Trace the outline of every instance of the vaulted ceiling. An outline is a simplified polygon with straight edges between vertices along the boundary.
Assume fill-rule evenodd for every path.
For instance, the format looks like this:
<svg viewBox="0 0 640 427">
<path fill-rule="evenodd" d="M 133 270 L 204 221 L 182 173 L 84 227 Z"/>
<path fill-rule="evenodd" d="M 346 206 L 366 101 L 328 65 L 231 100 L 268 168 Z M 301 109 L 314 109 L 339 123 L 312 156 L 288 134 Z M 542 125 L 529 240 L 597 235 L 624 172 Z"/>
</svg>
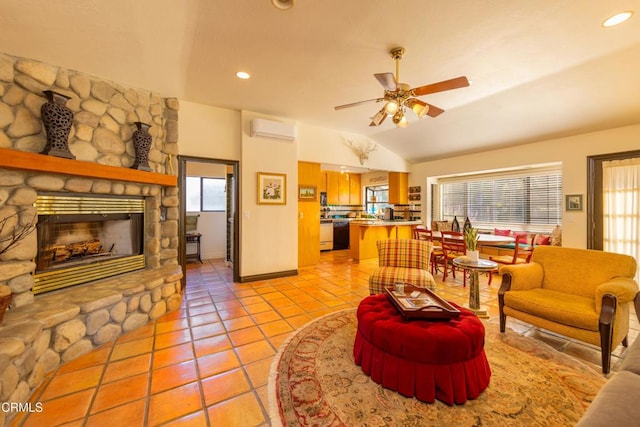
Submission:
<svg viewBox="0 0 640 427">
<path fill-rule="evenodd" d="M 557 0 L 520 1 L 498 0 L 299 0 L 291 10 L 281 11 L 268 0 L 67 0 L 63 1 L 3 0 L 0 6 L 0 52 L 40 60 L 193 102 L 283 117 L 318 126 L 365 135 L 412 162 L 578 134 L 603 129 L 640 123 L 640 1 L 634 0 L 583 1 Z M 423 96 L 423 100 L 446 110 L 436 118 L 417 119 L 409 112 L 410 126 L 400 130 L 388 119 L 379 127 L 369 127 L 370 118 L 382 107 L 374 102 L 335 112 L 334 106 L 383 96 L 383 89 L 372 74 L 396 71 L 388 50 L 399 45 L 407 49 L 400 66 L 400 80 L 414 87 L 465 75 L 473 82 L 469 87 Z M 619 26 L 606 29 L 601 26 L 603 19 L 623 10 L 635 10 L 635 16 Z M 251 80 L 240 80 L 234 76 L 239 69 L 251 73 Z"/>
</svg>

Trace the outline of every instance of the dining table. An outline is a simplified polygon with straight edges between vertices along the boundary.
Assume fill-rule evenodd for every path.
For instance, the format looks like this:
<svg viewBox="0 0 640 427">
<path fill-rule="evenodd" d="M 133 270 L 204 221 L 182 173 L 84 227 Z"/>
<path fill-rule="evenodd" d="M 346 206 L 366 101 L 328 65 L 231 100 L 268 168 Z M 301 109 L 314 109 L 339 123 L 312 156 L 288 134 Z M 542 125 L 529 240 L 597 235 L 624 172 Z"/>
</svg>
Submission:
<svg viewBox="0 0 640 427">
<path fill-rule="evenodd" d="M 515 242 L 515 238 L 511 236 L 496 235 L 494 234 L 478 233 L 478 245 L 492 246 L 513 243 Z M 431 236 L 435 239 L 440 240 L 442 235 L 440 231 L 433 231 Z M 464 240 L 464 235 L 459 238 Z"/>
</svg>

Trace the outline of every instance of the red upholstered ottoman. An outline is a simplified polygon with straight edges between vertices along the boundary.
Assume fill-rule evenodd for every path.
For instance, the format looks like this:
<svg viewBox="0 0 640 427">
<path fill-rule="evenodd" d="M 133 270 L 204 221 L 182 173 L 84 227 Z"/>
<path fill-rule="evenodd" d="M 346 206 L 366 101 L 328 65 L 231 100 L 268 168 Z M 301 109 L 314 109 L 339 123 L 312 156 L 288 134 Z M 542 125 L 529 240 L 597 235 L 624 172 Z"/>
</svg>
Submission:
<svg viewBox="0 0 640 427">
<path fill-rule="evenodd" d="M 367 297 L 360 304 L 357 311 L 358 326 L 354 346 L 355 363 L 376 382 L 405 396 L 431 403 L 436 399 L 450 405 L 463 404 L 466 400 L 477 398 L 490 382 L 491 371 L 484 350 L 484 325 L 472 312 L 456 305 L 462 313 L 458 318 L 446 321 L 437 320 L 405 320 L 384 293 Z"/>
</svg>

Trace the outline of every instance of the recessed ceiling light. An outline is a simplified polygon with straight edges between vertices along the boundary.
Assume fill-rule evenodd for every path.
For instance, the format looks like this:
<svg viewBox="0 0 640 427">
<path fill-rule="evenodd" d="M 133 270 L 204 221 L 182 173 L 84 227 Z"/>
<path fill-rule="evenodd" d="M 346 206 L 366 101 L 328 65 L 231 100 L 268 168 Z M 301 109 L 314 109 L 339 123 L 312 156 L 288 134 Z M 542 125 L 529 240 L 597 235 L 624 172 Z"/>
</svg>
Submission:
<svg viewBox="0 0 640 427">
<path fill-rule="evenodd" d="M 604 27 L 611 27 L 619 24 L 626 21 L 627 20 L 633 15 L 633 11 L 626 11 L 612 16 L 604 21 L 602 25 Z"/>
<path fill-rule="evenodd" d="M 250 74 L 246 72 L 242 71 L 240 71 L 236 73 L 236 76 L 241 79 L 248 79 L 250 78 Z"/>
</svg>

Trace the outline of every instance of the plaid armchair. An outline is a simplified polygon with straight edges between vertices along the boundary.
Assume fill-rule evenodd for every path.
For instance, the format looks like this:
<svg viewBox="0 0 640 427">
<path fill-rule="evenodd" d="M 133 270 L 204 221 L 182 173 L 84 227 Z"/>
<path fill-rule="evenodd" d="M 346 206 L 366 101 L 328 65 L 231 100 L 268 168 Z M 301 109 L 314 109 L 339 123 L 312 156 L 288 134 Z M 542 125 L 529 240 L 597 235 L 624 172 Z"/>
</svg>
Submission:
<svg viewBox="0 0 640 427">
<path fill-rule="evenodd" d="M 379 269 L 372 274 L 369 279 L 370 295 L 382 293 L 385 286 L 400 282 L 424 288 L 435 289 L 435 282 L 429 271 L 429 265 L 432 243 L 427 241 L 412 239 L 392 239 L 378 241 L 377 245 L 379 260 Z"/>
</svg>

